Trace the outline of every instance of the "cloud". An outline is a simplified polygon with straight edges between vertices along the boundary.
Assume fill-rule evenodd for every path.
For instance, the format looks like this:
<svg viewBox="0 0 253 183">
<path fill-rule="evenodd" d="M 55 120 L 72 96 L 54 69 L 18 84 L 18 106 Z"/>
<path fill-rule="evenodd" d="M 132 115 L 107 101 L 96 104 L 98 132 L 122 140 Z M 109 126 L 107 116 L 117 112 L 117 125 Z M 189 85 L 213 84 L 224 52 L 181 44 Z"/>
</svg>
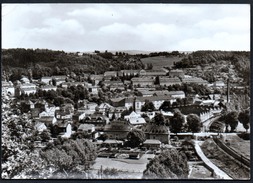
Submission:
<svg viewBox="0 0 253 183">
<path fill-rule="evenodd" d="M 96 49 L 107 50 L 133 50 L 133 49 L 154 51 L 173 50 L 178 50 L 187 51 L 208 49 L 231 50 L 250 50 L 250 5 L 216 4 L 87 4 L 2 4 L 2 44 L 3 48 L 21 47 L 30 48 L 45 48 L 70 51 L 91 51 Z"/>
</svg>

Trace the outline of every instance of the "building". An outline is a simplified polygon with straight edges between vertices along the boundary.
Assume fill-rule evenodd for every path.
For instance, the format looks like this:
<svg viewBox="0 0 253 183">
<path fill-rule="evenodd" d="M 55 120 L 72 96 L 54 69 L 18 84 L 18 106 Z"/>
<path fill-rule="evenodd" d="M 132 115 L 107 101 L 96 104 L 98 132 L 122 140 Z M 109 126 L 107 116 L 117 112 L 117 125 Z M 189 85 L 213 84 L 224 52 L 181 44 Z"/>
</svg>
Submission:
<svg viewBox="0 0 253 183">
<path fill-rule="evenodd" d="M 2 95 L 7 95 L 14 96 L 15 94 L 15 89 L 13 83 L 11 81 L 7 82 L 6 81 L 2 81 Z"/>
<path fill-rule="evenodd" d="M 105 116 L 101 114 L 90 114 L 92 115 L 87 115 L 84 119 L 80 121 L 80 123 L 85 124 L 93 124 L 96 128 L 98 130 L 104 129 L 103 128 L 109 121 L 109 119 Z"/>
<path fill-rule="evenodd" d="M 167 144 L 169 144 L 169 130 L 167 126 L 160 125 L 160 126 L 157 125 L 152 123 L 148 123 L 145 125 L 143 125 L 142 129 L 145 134 L 147 139 L 159 140 L 161 142 Z"/>
<path fill-rule="evenodd" d="M 167 73 L 163 70 L 140 70 L 139 75 L 142 76 L 165 76 Z"/>
<path fill-rule="evenodd" d="M 184 78 L 182 79 L 182 83 L 193 84 L 191 83 L 202 85 L 200 84 L 206 85 L 209 83 L 207 81 L 202 79 L 202 78 L 193 77 L 191 78 Z"/>
<path fill-rule="evenodd" d="M 106 125 L 105 124 L 104 130 L 104 134 L 108 135 L 108 137 L 109 139 L 124 140 L 126 139 L 129 132 L 131 131 L 132 127 L 128 121 L 118 120 L 114 120 L 116 121 L 112 121 Z"/>
<path fill-rule="evenodd" d="M 23 88 L 20 90 L 21 94 L 27 94 L 25 95 L 35 94 L 36 93 L 36 89 L 34 88 Z"/>
<path fill-rule="evenodd" d="M 90 138 L 93 138 L 93 134 L 95 131 L 95 126 L 92 124 L 80 124 L 80 125 L 77 130 L 77 133 L 82 134 Z"/>
<path fill-rule="evenodd" d="M 164 101 L 170 101 L 172 103 L 177 100 L 171 98 L 170 96 L 152 96 L 150 97 L 143 97 L 127 98 L 125 100 L 125 106 L 128 110 L 131 107 L 133 107 L 136 111 L 140 111 L 142 107 L 145 103 L 146 102 L 148 101 L 153 103 L 156 110 L 158 110 Z"/>
<path fill-rule="evenodd" d="M 181 85 L 182 84 L 181 80 L 177 77 L 169 78 L 171 77 L 167 77 L 163 76 L 165 77 L 159 77 L 159 81 L 161 86 L 166 86 L 177 85 L 175 84 Z"/>
<path fill-rule="evenodd" d="M 174 70 L 169 71 L 169 76 L 172 77 L 177 77 L 184 78 L 184 74 L 183 70 L 176 69 Z"/>
<path fill-rule="evenodd" d="M 143 142 L 143 147 L 146 147 L 148 149 L 154 149 L 152 150 L 156 149 L 159 149 L 161 146 L 161 141 L 154 139 L 147 139 L 147 140 Z"/>
<path fill-rule="evenodd" d="M 125 116 L 124 119 L 128 120 L 129 121 L 131 125 L 142 125 L 146 124 L 146 123 L 145 119 L 141 117 L 141 115 L 133 111 L 132 110 L 131 114 Z"/>
<path fill-rule="evenodd" d="M 154 84 L 154 78 L 152 77 L 135 77 L 131 79 L 133 86 L 137 87 L 138 86 L 144 87 L 149 86 L 153 86 Z"/>
<path fill-rule="evenodd" d="M 101 104 L 97 107 L 98 111 L 99 112 L 103 114 L 104 115 L 105 115 L 110 111 L 114 111 L 114 107 L 107 103 L 103 103 Z"/>
<path fill-rule="evenodd" d="M 185 98 L 185 92 L 183 91 L 169 91 L 168 94 L 170 96 L 173 98 L 181 98 L 179 99 Z"/>
<path fill-rule="evenodd" d="M 140 70 L 122 70 L 118 72 L 118 75 L 121 76 L 135 76 L 139 75 Z"/>
<path fill-rule="evenodd" d="M 71 121 L 64 119 L 60 120 L 56 120 L 58 121 L 54 124 L 53 131 L 53 136 L 60 136 L 65 138 L 69 138 L 71 136 L 72 132 Z"/>
<path fill-rule="evenodd" d="M 93 82 L 94 80 L 95 85 L 98 85 L 100 81 L 102 81 L 104 77 L 104 75 L 90 75 L 90 78 Z"/>
<path fill-rule="evenodd" d="M 42 82 L 48 85 L 52 83 L 52 77 L 41 77 L 41 82 Z"/>
<path fill-rule="evenodd" d="M 56 91 L 57 89 L 57 87 L 52 85 L 44 85 L 46 86 L 41 86 L 41 90 L 44 91 L 48 91 L 52 90 Z"/>
</svg>

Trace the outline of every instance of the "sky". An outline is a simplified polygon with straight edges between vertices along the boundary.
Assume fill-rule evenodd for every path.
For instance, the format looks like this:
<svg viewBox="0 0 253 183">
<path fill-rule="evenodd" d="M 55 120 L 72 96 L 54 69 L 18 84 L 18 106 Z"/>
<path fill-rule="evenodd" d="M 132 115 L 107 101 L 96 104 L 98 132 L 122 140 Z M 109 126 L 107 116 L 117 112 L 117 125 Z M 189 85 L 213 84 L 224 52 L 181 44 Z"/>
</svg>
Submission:
<svg viewBox="0 0 253 183">
<path fill-rule="evenodd" d="M 219 50 L 239 50 L 250 51 L 250 5 L 244 4 L 87 4 L 2 4 L 2 48 L 42 48 L 75 52 L 79 51 L 82 52 L 98 50 L 131 50 L 154 51 L 176 51 Z"/>
</svg>

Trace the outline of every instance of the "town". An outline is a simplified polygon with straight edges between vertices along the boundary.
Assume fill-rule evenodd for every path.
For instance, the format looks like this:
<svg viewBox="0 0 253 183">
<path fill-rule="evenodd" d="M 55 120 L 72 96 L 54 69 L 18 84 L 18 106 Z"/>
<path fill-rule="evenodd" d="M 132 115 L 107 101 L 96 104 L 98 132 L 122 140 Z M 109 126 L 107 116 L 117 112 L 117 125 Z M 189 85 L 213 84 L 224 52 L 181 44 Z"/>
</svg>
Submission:
<svg viewBox="0 0 253 183">
<path fill-rule="evenodd" d="M 96 51 L 92 53 L 65 53 L 48 50 L 17 50 L 2 50 L 2 170 L 2 178 L 6 179 L 19 178 L 43 178 L 120 179 L 250 179 L 250 126 L 249 117 L 250 113 L 249 68 L 249 52 L 198 51 L 189 53 L 171 52 L 155 52 L 148 54 L 133 54 L 124 52 Z M 46 55 L 60 54 L 44 64 L 39 64 L 29 56 L 29 52 L 46 59 Z M 27 61 L 14 63 L 15 54 Z M 55 59 L 62 57 L 59 62 Z M 86 60 L 84 65 L 82 59 Z"/>
</svg>

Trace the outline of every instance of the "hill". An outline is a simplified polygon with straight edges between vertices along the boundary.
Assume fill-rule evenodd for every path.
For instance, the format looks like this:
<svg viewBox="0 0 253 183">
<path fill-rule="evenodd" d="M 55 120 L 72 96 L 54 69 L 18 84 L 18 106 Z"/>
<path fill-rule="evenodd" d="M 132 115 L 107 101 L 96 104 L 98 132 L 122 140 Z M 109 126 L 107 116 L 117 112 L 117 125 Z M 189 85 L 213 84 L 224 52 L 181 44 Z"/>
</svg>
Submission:
<svg viewBox="0 0 253 183">
<path fill-rule="evenodd" d="M 142 58 L 141 60 L 143 64 L 151 64 L 153 65 L 153 69 L 159 69 L 163 67 L 171 67 L 175 64 L 174 63 L 181 61 L 182 58 L 178 56 L 154 56 L 156 57 L 152 57 Z"/>
</svg>

